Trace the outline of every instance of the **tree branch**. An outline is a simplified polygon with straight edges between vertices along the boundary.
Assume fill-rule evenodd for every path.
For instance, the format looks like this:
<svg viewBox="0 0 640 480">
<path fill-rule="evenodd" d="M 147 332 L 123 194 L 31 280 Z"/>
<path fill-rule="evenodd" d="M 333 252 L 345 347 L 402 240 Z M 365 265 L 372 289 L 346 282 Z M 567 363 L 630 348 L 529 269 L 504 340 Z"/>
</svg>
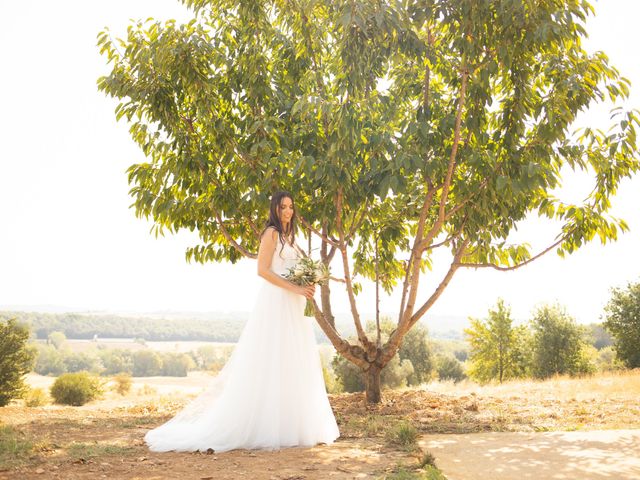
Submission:
<svg viewBox="0 0 640 480">
<path fill-rule="evenodd" d="M 409 320 L 399 323 L 397 328 L 392 332 L 387 342 L 383 348 L 383 352 L 381 356 L 381 363 L 384 365 L 395 355 L 404 336 L 413 326 L 435 302 L 444 291 L 458 268 L 459 259 L 463 256 L 464 252 L 468 246 L 469 240 L 464 240 L 456 253 L 448 271 L 436 289 L 426 302 L 420 308 L 415 314 L 411 316 Z"/>
<path fill-rule="evenodd" d="M 339 247 L 339 244 L 337 240 L 331 238 L 327 235 L 325 235 L 316 229 L 300 215 L 297 216 L 303 224 L 312 232 L 314 233 L 319 237 L 325 242 L 335 247 Z"/>
<path fill-rule="evenodd" d="M 212 206 L 213 213 L 224 236 L 231 245 L 233 246 L 244 255 L 248 257 L 248 258 L 257 259 L 257 254 L 251 253 L 245 248 L 241 245 L 236 242 L 231 236 L 226 229 L 222 220 L 218 212 Z"/>
<path fill-rule="evenodd" d="M 351 278 L 344 233 L 342 222 L 342 213 L 343 195 L 342 186 L 338 187 L 336 206 L 336 225 L 339 236 L 339 247 L 343 263 L 344 276 L 351 310 L 356 328 L 358 337 L 364 347 L 368 347 L 369 343 L 361 323 L 360 317 L 358 312 Z"/>
<path fill-rule="evenodd" d="M 445 208 L 448 196 L 456 160 L 457 149 L 460 141 L 460 133 L 462 116 L 465 100 L 468 77 L 468 72 L 465 65 L 462 74 L 462 79 L 454 129 L 454 139 L 450 155 L 447 173 L 443 186 L 440 201 L 438 220 L 439 223 L 443 222 L 445 218 Z"/>
<path fill-rule="evenodd" d="M 369 369 L 369 363 L 366 358 L 364 350 L 359 345 L 352 345 L 348 342 L 342 339 L 333 326 L 326 320 L 324 315 L 320 310 L 315 300 L 316 299 L 311 299 L 314 309 L 314 315 L 320 327 L 336 349 L 337 353 L 343 356 L 361 368 L 365 370 Z"/>
<path fill-rule="evenodd" d="M 496 265 L 491 263 L 464 263 L 462 262 L 458 263 L 458 267 L 479 268 L 491 268 L 502 271 L 507 271 L 514 270 L 528 264 L 542 256 L 558 246 L 568 237 L 568 233 L 557 241 L 534 256 L 518 264 L 509 267 Z"/>
<path fill-rule="evenodd" d="M 460 141 L 460 135 L 462 115 L 465 102 L 466 90 L 468 78 L 468 72 L 465 65 L 463 68 L 460 92 L 457 109 L 454 131 L 454 137 L 448 165 L 447 172 L 442 188 L 439 206 L 438 218 L 423 240 L 421 237 L 421 232 L 417 232 L 416 237 L 416 241 L 418 245 L 417 251 L 412 251 L 411 261 L 413 264 L 408 302 L 405 309 L 401 309 L 402 313 L 398 323 L 400 327 L 402 323 L 407 323 L 413 313 L 419 280 L 420 262 L 413 262 L 414 255 L 419 260 L 425 248 L 430 244 L 441 229 L 445 219 L 445 208 L 456 163 L 456 156 L 458 145 Z M 421 217 L 427 213 L 423 210 Z"/>
<path fill-rule="evenodd" d="M 414 261 L 420 258 L 422 253 L 420 240 L 423 234 L 428 212 L 432 204 L 436 189 L 428 179 L 428 189 L 421 210 L 413 247 L 409 259 L 405 268 L 405 278 L 403 284 L 403 288 L 398 323 L 399 325 L 404 315 L 405 309 L 405 302 L 410 283 L 413 283 L 413 277 L 416 273 L 416 269 L 414 265 Z M 415 294 L 417 289 L 409 291 L 409 301 L 412 306 L 415 301 Z M 418 272 L 419 270 L 419 261 L 418 263 Z"/>
<path fill-rule="evenodd" d="M 476 190 L 463 199 L 454 207 L 447 213 L 445 215 L 445 220 L 449 219 L 464 206 L 475 196 L 479 193 L 479 191 L 485 187 L 488 183 L 489 179 L 487 176 L 478 186 Z"/>
<path fill-rule="evenodd" d="M 446 275 L 433 293 L 429 298 L 411 318 L 407 330 L 409 330 L 428 310 L 435 302 L 443 292 L 449 283 L 459 266 L 459 259 L 463 256 L 470 241 L 465 239 L 457 251 Z"/>
</svg>

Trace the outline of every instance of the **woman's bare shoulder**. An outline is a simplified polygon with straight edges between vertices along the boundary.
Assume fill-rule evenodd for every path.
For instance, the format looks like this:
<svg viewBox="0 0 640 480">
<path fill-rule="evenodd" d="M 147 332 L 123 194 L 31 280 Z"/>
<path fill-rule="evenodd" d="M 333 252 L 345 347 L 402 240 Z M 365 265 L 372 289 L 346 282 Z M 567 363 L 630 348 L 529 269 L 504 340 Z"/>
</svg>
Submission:
<svg viewBox="0 0 640 480">
<path fill-rule="evenodd" d="M 272 241 L 275 241 L 277 237 L 278 231 L 276 227 L 271 225 L 271 226 L 266 227 L 262 235 L 265 237 L 268 231 L 269 232 L 270 232 Z"/>
</svg>

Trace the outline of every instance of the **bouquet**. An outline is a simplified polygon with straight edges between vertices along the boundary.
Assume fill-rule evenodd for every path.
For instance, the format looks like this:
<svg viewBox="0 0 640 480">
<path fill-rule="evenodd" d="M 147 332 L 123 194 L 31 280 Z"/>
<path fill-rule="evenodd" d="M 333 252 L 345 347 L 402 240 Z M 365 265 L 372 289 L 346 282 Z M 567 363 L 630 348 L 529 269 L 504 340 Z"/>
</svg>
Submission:
<svg viewBox="0 0 640 480">
<path fill-rule="evenodd" d="M 319 261 L 315 261 L 308 257 L 303 257 L 297 262 L 295 266 L 288 269 L 287 273 L 282 275 L 296 285 L 304 286 L 320 284 L 325 284 L 328 280 L 330 275 L 329 270 L 324 264 Z M 306 316 L 313 316 L 313 306 L 309 299 L 307 299 L 304 314 Z"/>
</svg>

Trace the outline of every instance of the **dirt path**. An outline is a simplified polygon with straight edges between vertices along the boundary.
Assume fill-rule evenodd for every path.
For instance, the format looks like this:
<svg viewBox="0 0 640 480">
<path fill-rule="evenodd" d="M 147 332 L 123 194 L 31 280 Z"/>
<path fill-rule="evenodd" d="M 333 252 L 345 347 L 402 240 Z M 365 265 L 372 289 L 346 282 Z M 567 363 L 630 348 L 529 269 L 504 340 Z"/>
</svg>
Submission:
<svg viewBox="0 0 640 480">
<path fill-rule="evenodd" d="M 509 480 L 542 479 L 557 480 L 636 480 L 640 478 L 640 430 L 598 430 L 592 431 L 557 432 L 500 432 L 469 434 L 427 435 L 421 437 L 418 445 L 434 454 L 437 465 L 450 480 L 474 480 L 478 479 Z"/>
</svg>

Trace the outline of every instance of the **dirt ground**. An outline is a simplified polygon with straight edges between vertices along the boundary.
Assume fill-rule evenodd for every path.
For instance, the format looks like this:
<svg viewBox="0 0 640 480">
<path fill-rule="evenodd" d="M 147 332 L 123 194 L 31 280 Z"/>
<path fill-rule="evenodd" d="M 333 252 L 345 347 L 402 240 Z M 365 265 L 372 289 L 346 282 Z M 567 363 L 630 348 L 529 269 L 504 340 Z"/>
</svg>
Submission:
<svg viewBox="0 0 640 480">
<path fill-rule="evenodd" d="M 552 432 L 496 432 L 458 435 L 454 434 L 424 435 L 419 442 L 422 448 L 429 450 L 436 456 L 439 468 L 446 474 L 448 480 L 473 480 L 477 479 L 508 480 L 538 479 L 553 480 L 577 479 L 582 480 L 638 480 L 640 476 L 640 430 L 591 430 L 587 431 Z"/>
<path fill-rule="evenodd" d="M 515 384 L 511 387 L 477 388 L 467 385 L 452 388 L 437 385 L 383 392 L 382 403 L 368 406 L 363 393 L 328 395 L 342 435 L 334 444 L 266 451 L 237 450 L 220 453 L 153 453 L 148 450 L 143 440 L 146 431 L 168 420 L 193 394 L 136 393 L 123 398 L 111 391 L 104 399 L 79 407 L 51 405 L 29 408 L 17 402 L 0 409 L 0 424 L 13 427 L 22 439 L 33 442 L 33 447 L 25 458 L 0 462 L 0 479 L 38 479 L 49 478 L 72 479 L 100 478 L 119 479 L 232 479 L 243 478 L 273 480 L 355 479 L 363 478 L 381 479 L 402 468 L 414 468 L 425 452 L 434 453 L 438 465 L 439 447 L 428 441 L 429 435 L 443 434 L 470 438 L 470 433 L 580 431 L 626 429 L 640 429 L 640 406 L 637 401 L 640 371 L 626 376 L 611 376 L 578 384 L 572 379 L 542 383 Z M 418 435 L 414 450 L 390 442 L 389 431 L 396 425 L 407 422 L 415 426 Z"/>
</svg>

